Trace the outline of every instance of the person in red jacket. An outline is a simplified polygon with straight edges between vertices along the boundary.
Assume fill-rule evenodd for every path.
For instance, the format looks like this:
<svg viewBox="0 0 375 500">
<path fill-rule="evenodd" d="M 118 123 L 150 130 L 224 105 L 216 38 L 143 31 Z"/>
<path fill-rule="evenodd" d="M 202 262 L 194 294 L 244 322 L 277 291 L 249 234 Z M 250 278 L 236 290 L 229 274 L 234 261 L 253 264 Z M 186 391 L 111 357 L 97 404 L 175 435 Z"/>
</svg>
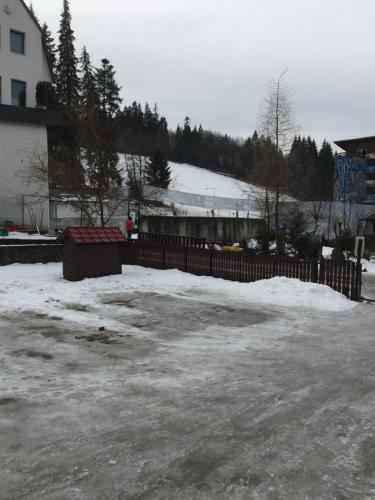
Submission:
<svg viewBox="0 0 375 500">
<path fill-rule="evenodd" d="M 126 222 L 126 227 L 127 235 L 128 239 L 131 239 L 134 231 L 134 223 L 132 218 L 129 214 L 127 221 Z"/>
</svg>

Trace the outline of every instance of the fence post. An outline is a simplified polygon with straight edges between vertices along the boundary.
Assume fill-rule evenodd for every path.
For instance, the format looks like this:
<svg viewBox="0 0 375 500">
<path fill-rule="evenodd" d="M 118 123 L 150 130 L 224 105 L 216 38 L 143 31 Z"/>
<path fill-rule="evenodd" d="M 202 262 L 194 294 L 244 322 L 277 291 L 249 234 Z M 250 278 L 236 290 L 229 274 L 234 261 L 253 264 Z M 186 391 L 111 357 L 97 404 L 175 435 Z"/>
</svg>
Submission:
<svg viewBox="0 0 375 500">
<path fill-rule="evenodd" d="M 324 258 L 321 258 L 320 261 L 320 269 L 318 283 L 321 284 L 327 284 L 325 278 L 325 274 L 326 262 Z"/>
<path fill-rule="evenodd" d="M 213 262 L 213 250 L 211 249 L 210 248 L 209 264 L 209 276 L 212 276 Z"/>
<path fill-rule="evenodd" d="M 184 263 L 184 269 L 186 273 L 188 270 L 188 247 L 185 248 Z"/>
<path fill-rule="evenodd" d="M 162 248 L 162 269 L 165 269 L 165 252 L 166 248 L 164 245 Z"/>
<path fill-rule="evenodd" d="M 359 258 L 355 266 L 356 272 L 356 284 L 355 288 L 356 296 L 353 300 L 360 301 L 361 301 L 362 277 L 362 266 L 360 258 Z"/>
<path fill-rule="evenodd" d="M 312 271 L 311 269 L 312 274 L 311 278 L 313 283 L 318 283 L 319 281 L 319 258 L 314 258 L 312 264 Z"/>
</svg>

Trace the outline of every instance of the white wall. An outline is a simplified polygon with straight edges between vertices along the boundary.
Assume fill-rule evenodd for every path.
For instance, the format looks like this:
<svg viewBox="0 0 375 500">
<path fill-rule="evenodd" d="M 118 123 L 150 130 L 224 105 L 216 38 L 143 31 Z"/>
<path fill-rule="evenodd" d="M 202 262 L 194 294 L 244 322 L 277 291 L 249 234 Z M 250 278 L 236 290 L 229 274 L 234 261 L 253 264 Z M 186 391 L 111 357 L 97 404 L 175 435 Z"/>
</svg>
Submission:
<svg viewBox="0 0 375 500">
<path fill-rule="evenodd" d="M 20 0 L 0 0 L 0 74 L 2 81 L 2 104 L 11 104 L 11 79 L 23 81 L 27 82 L 26 95 L 26 103 L 27 107 L 35 107 L 36 102 L 35 97 L 36 86 L 39 81 L 50 81 L 51 77 L 42 44 L 42 39 L 40 31 L 33 20 L 28 13 Z M 14 53 L 10 51 L 10 30 L 12 29 L 25 33 L 25 55 Z M 10 14 L 6 14 L 4 10 L 5 6 L 9 6 Z"/>
<path fill-rule="evenodd" d="M 31 223 L 27 206 L 45 196 L 47 201 L 48 189 L 48 182 L 31 182 L 27 175 L 32 164 L 40 162 L 45 164 L 47 160 L 47 136 L 46 127 L 42 126 L 0 122 L 0 226 L 4 219 L 10 219 L 21 226 L 23 218 L 22 199 L 23 194 L 25 203 L 25 224 L 30 227 Z M 44 205 L 43 229 L 48 229 L 49 219 L 49 204 L 45 200 Z M 33 211 L 38 209 L 34 206 Z"/>
</svg>

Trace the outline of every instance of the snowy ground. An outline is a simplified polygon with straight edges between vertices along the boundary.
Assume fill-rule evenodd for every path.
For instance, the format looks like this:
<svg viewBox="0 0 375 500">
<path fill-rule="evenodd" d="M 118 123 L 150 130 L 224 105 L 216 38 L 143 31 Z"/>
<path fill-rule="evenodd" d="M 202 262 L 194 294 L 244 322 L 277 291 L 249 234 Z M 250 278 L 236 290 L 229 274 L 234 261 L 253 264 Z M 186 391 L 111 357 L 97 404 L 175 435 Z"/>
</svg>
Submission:
<svg viewBox="0 0 375 500">
<path fill-rule="evenodd" d="M 0 236 L 0 239 L 20 239 L 24 240 L 28 239 L 33 240 L 46 240 L 57 239 L 49 236 L 45 236 L 37 234 L 31 234 L 15 231 L 13 232 L 9 232 L 8 236 Z"/>
<path fill-rule="evenodd" d="M 373 499 L 375 495 L 375 433 L 373 422 L 375 371 L 373 362 L 375 306 L 368 304 L 354 305 L 327 288 L 281 279 L 249 285 L 196 277 L 177 272 L 125 267 L 124 275 L 72 284 L 61 280 L 61 264 L 0 267 L 0 498 L 5 500 L 126 499 L 132 500 L 249 499 Z M 375 297 L 375 278 L 367 275 L 366 297 Z"/>
</svg>

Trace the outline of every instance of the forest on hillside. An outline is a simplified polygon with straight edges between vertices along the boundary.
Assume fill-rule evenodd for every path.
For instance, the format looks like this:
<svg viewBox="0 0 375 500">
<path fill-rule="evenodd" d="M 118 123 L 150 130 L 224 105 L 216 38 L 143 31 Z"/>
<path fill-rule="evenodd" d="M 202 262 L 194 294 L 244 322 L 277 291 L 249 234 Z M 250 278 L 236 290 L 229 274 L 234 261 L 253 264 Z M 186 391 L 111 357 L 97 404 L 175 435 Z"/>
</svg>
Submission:
<svg viewBox="0 0 375 500">
<path fill-rule="evenodd" d="M 49 132 L 50 173 L 52 186 L 83 187 L 83 164 L 87 165 L 86 172 L 86 182 L 102 197 L 107 196 L 106 191 L 122 182 L 119 170 L 119 153 L 148 156 L 154 159 L 148 173 L 149 181 L 163 177 L 163 187 L 168 185 L 168 160 L 191 164 L 253 183 L 275 189 L 274 180 L 277 171 L 277 188 L 299 199 L 328 201 L 333 199 L 334 183 L 334 156 L 330 144 L 325 141 L 319 148 L 314 139 L 296 134 L 287 148 L 278 147 L 272 137 L 262 132 L 253 131 L 247 138 L 236 138 L 195 125 L 188 116 L 175 130 L 171 130 L 165 117 L 160 113 L 156 104 L 152 106 L 135 102 L 129 105 L 122 105 L 121 87 L 116 78 L 116 71 L 108 58 L 102 58 L 99 66 L 94 68 L 87 48 L 83 47 L 79 58 L 76 53 L 75 40 L 68 0 L 63 1 L 57 44 L 47 25 L 43 24 L 42 29 L 44 40 L 55 75 L 54 84 L 40 84 L 37 90 L 37 100 L 39 104 L 62 111 L 64 119 L 63 126 Z M 32 15 L 37 18 L 31 5 Z"/>
</svg>

